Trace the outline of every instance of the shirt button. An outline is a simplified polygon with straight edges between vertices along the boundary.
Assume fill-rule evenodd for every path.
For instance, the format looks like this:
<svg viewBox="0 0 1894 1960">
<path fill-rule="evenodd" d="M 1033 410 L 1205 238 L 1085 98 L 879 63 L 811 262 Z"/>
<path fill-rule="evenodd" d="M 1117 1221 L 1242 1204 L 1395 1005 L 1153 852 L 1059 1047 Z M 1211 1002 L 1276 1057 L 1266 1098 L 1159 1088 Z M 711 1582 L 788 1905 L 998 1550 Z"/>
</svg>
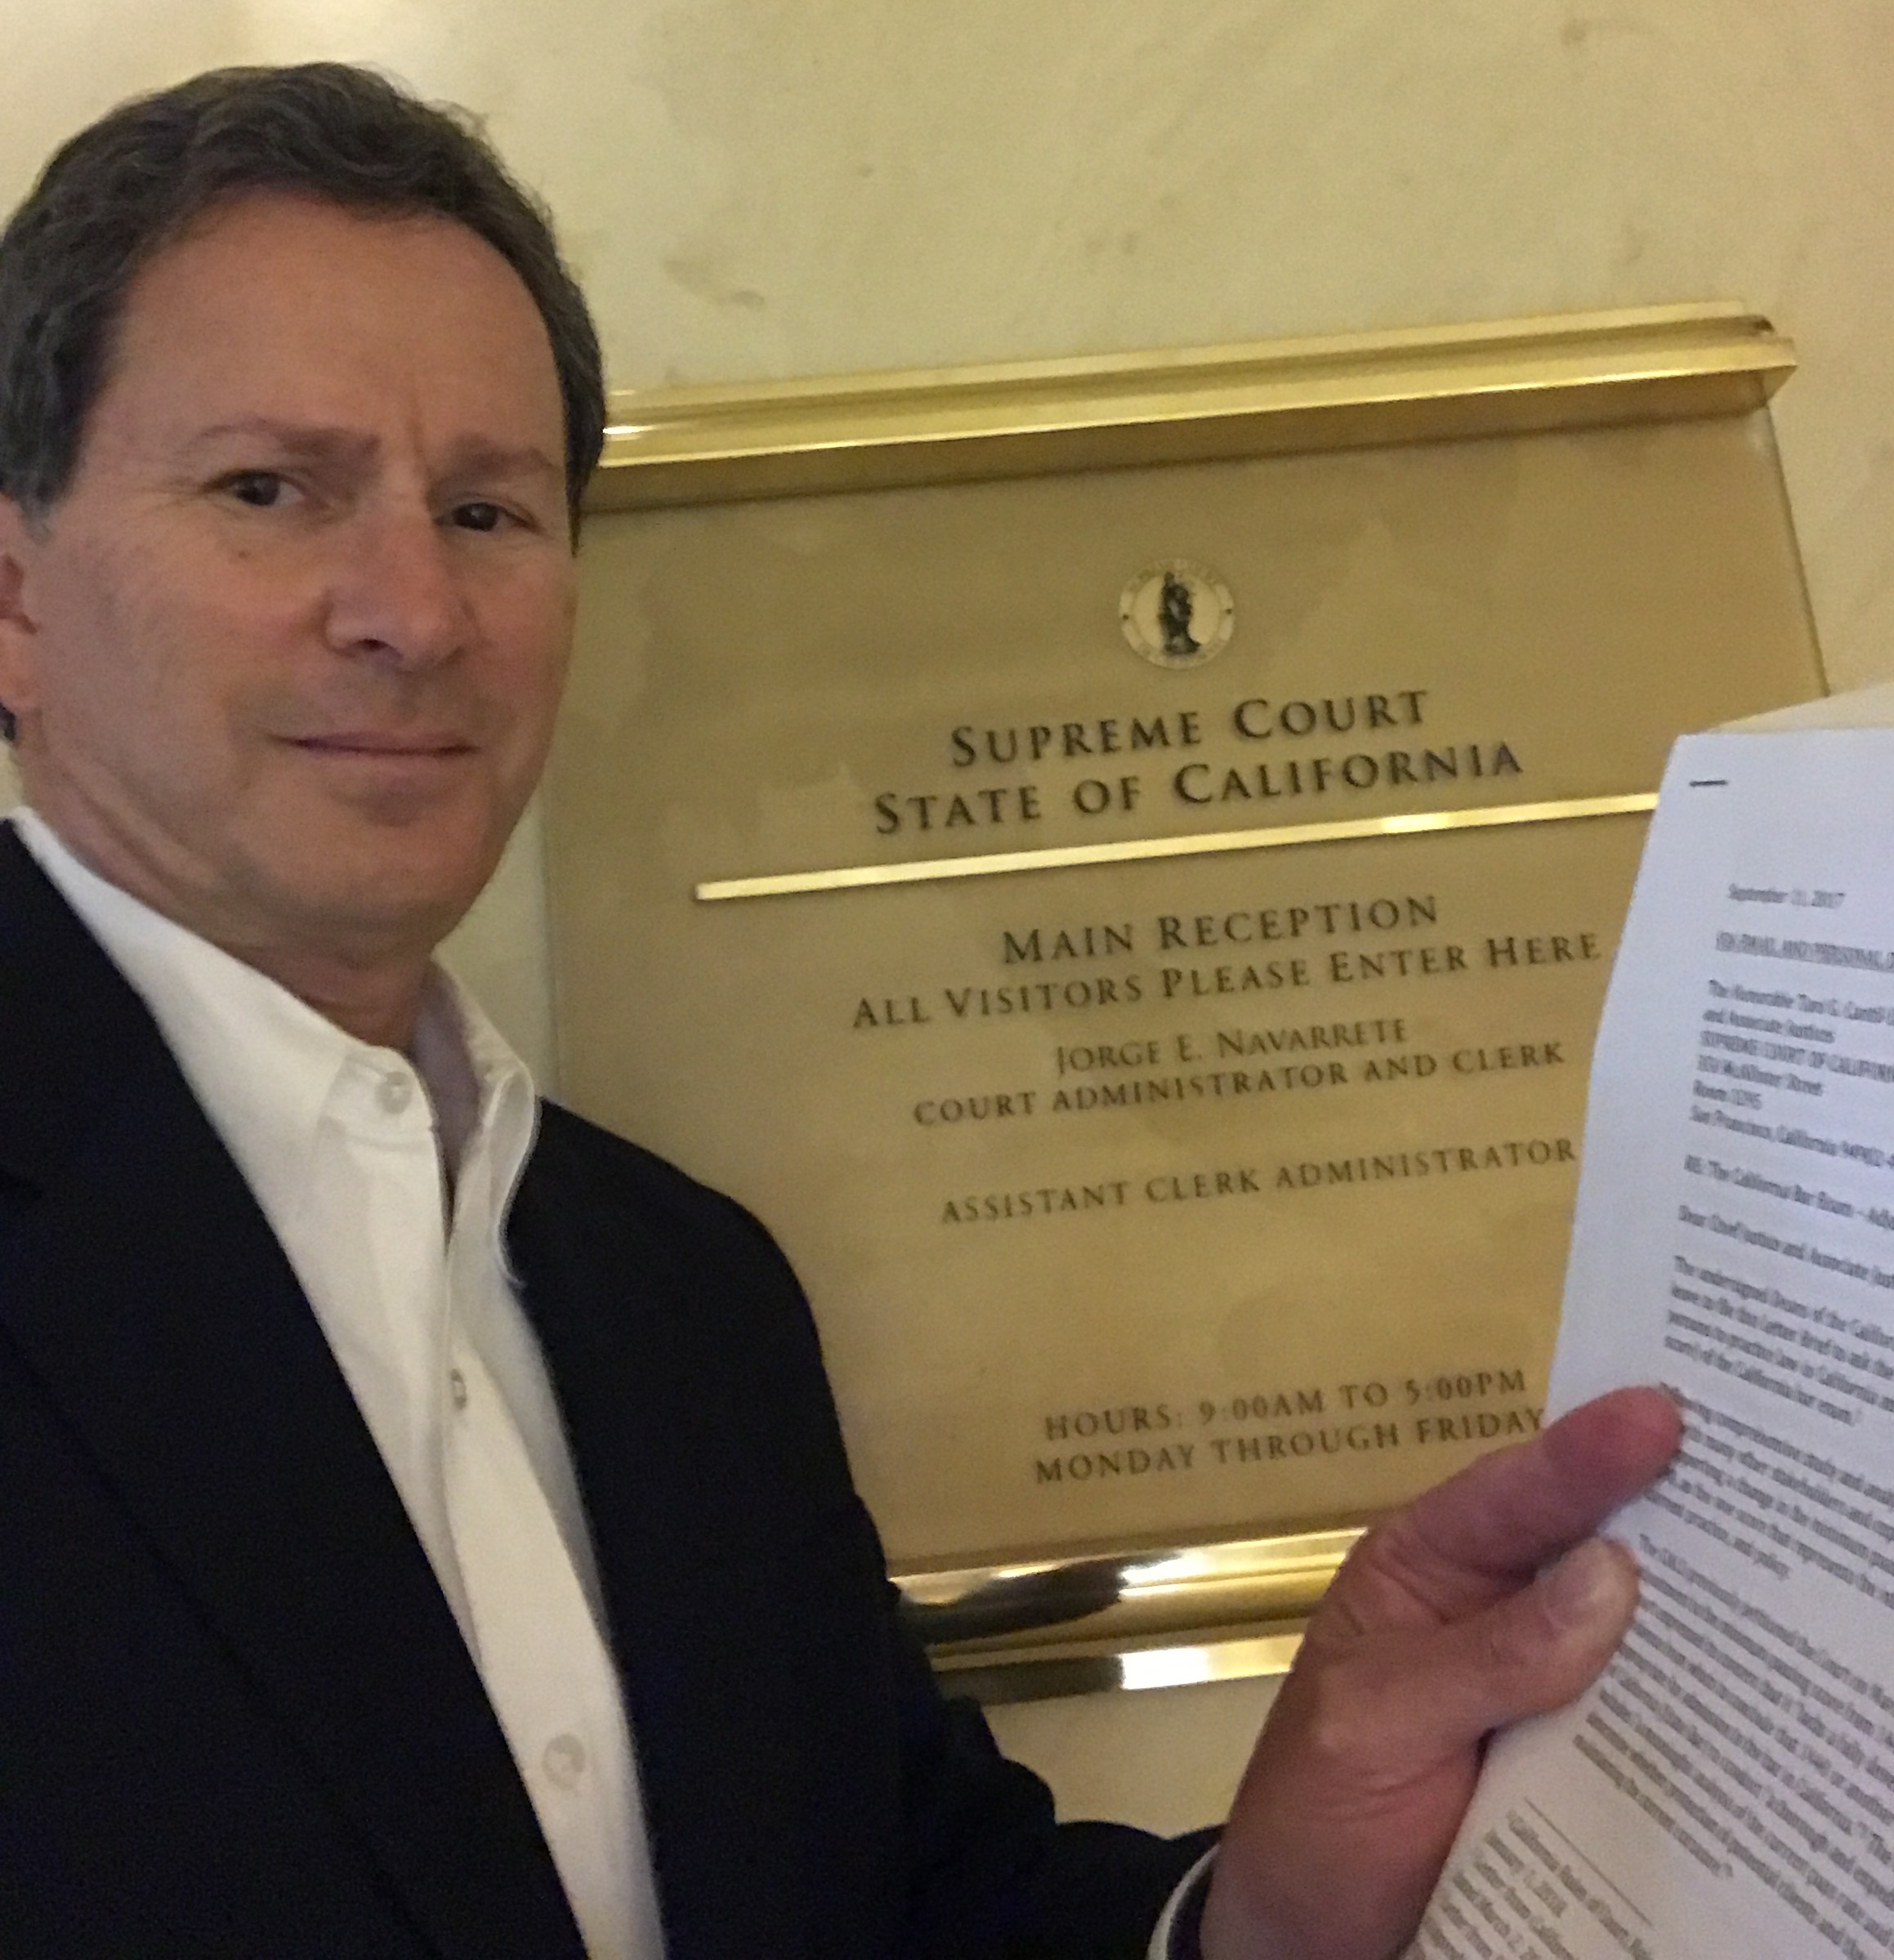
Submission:
<svg viewBox="0 0 1894 1960">
<path fill-rule="evenodd" d="M 450 1398 L 455 1410 L 465 1410 L 468 1399 L 468 1391 L 464 1374 L 458 1368 L 450 1369 L 448 1378 Z"/>
<path fill-rule="evenodd" d="M 547 1778 L 559 1788 L 573 1788 L 583 1774 L 587 1766 L 587 1753 L 578 1738 L 569 1733 L 556 1736 L 545 1748 L 542 1761 Z"/>
<path fill-rule="evenodd" d="M 400 1114 L 407 1109 L 413 1099 L 413 1086 L 409 1078 L 398 1074 L 389 1074 L 382 1078 L 377 1092 L 377 1099 L 382 1109 L 391 1114 Z"/>
</svg>

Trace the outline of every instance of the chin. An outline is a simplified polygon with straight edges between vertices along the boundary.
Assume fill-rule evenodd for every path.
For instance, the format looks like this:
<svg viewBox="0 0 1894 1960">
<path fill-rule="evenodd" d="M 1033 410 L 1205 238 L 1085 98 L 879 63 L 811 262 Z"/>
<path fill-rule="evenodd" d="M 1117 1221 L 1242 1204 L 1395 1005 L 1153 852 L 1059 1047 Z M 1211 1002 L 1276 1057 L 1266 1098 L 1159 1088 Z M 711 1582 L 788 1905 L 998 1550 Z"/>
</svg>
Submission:
<svg viewBox="0 0 1894 1960">
<path fill-rule="evenodd" d="M 487 882 L 498 858 L 498 847 L 453 851 L 391 848 L 386 836 L 364 846 L 324 852 L 318 859 L 269 867 L 264 878 L 275 887 L 283 909 L 296 911 L 341 940 L 436 944 L 468 909 Z"/>
</svg>

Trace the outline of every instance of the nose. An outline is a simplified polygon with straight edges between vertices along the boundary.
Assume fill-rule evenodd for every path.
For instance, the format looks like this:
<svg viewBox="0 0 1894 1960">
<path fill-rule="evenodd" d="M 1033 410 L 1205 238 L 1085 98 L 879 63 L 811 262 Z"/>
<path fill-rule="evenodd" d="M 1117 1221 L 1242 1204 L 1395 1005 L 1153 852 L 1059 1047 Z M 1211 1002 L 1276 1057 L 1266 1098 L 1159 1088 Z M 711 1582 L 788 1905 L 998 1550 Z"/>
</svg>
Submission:
<svg viewBox="0 0 1894 1960">
<path fill-rule="evenodd" d="M 337 650 L 369 659 L 395 671 L 414 671 L 439 663 L 461 651 L 470 635 L 471 614 L 446 535 L 429 511 L 391 512 L 382 510 L 369 516 L 352 529 L 342 564 L 332 585 L 328 620 L 328 637 Z"/>
</svg>

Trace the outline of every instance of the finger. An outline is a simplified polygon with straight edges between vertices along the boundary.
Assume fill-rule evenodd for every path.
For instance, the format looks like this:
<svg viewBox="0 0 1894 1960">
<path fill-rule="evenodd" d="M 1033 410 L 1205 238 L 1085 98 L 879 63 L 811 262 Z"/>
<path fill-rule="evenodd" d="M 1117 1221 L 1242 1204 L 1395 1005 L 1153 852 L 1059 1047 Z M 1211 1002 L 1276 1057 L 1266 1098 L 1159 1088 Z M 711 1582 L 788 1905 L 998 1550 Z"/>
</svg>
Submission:
<svg viewBox="0 0 1894 1960">
<path fill-rule="evenodd" d="M 1542 1565 L 1587 1536 L 1664 1469 L 1682 1439 L 1682 1417 L 1673 1399 L 1657 1389 L 1633 1388 L 1615 1391 L 1575 1409 L 1529 1444 L 1482 1458 L 1375 1528 L 1331 1588 L 1337 1610 L 1361 1632 L 1381 1625 L 1460 1618 L 1513 1591 Z"/>
<path fill-rule="evenodd" d="M 1604 1668 L 1630 1623 L 1639 1593 L 1636 1562 L 1624 1547 L 1595 1537 L 1582 1542 L 1528 1586 L 1419 1641 L 1391 1639 L 1365 1647 L 1358 1658 L 1374 1712 L 1365 1718 L 1382 1760 L 1418 1771 L 1466 1751 L 1497 1727 L 1562 1706 L 1583 1692 Z"/>
<path fill-rule="evenodd" d="M 1307 1645 L 1276 1701 L 1233 1807 L 1202 1928 L 1205 1955 L 1293 1956 L 1295 1960 L 1360 1960 L 1395 1952 L 1418 1918 L 1460 1824 L 1479 1769 L 1479 1742 L 1499 1725 L 1558 1706 L 1584 1690 L 1606 1663 L 1636 1605 L 1636 1567 L 1623 1548 L 1589 1539 L 1534 1582 L 1471 1618 L 1423 1632 L 1388 1631 L 1325 1657 Z"/>
</svg>

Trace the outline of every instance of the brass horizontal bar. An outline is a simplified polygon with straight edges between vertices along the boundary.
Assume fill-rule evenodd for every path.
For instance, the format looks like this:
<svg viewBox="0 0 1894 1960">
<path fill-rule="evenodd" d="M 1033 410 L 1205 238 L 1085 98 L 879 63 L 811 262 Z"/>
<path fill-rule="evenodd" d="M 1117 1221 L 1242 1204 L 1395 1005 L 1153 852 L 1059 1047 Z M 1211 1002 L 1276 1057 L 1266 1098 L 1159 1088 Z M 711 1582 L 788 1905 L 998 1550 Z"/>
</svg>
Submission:
<svg viewBox="0 0 1894 1960">
<path fill-rule="evenodd" d="M 1226 1680 L 1281 1676 L 1289 1672 L 1301 1644 L 1298 1631 L 1241 1636 L 1195 1645 L 1131 1650 L 1117 1656 L 1120 1689 L 1134 1690 Z"/>
<path fill-rule="evenodd" d="M 957 1690 L 989 1702 L 1276 1673 L 1286 1671 L 1304 1623 L 1362 1532 L 1351 1526 L 1168 1549 L 1098 1551 L 958 1569 L 896 1571 L 905 1613 L 940 1671 L 953 1675 Z"/>
<path fill-rule="evenodd" d="M 1419 812 L 1314 824 L 1051 847 L 1045 849 L 699 882 L 693 889 L 697 901 L 708 903 L 927 882 L 1110 864 L 1311 846 L 1367 838 L 1523 825 L 1650 812 L 1658 802 L 1655 792 L 1632 793 L 1483 808 Z"/>
<path fill-rule="evenodd" d="M 1289 1673 L 1301 1645 L 1302 1630 L 1295 1627 L 1106 1652 L 1038 1650 L 1017 1657 L 935 1658 L 934 1667 L 952 1693 L 992 1706 L 1118 1690 L 1135 1690 L 1239 1680 L 1276 1678 Z"/>
<path fill-rule="evenodd" d="M 1731 301 L 1390 332 L 993 365 L 623 392 L 612 397 L 603 458 L 586 498 L 588 511 L 614 511 L 1206 460 L 1748 412 L 1761 407 L 1795 368 L 1794 349 L 1766 319 Z"/>
</svg>

